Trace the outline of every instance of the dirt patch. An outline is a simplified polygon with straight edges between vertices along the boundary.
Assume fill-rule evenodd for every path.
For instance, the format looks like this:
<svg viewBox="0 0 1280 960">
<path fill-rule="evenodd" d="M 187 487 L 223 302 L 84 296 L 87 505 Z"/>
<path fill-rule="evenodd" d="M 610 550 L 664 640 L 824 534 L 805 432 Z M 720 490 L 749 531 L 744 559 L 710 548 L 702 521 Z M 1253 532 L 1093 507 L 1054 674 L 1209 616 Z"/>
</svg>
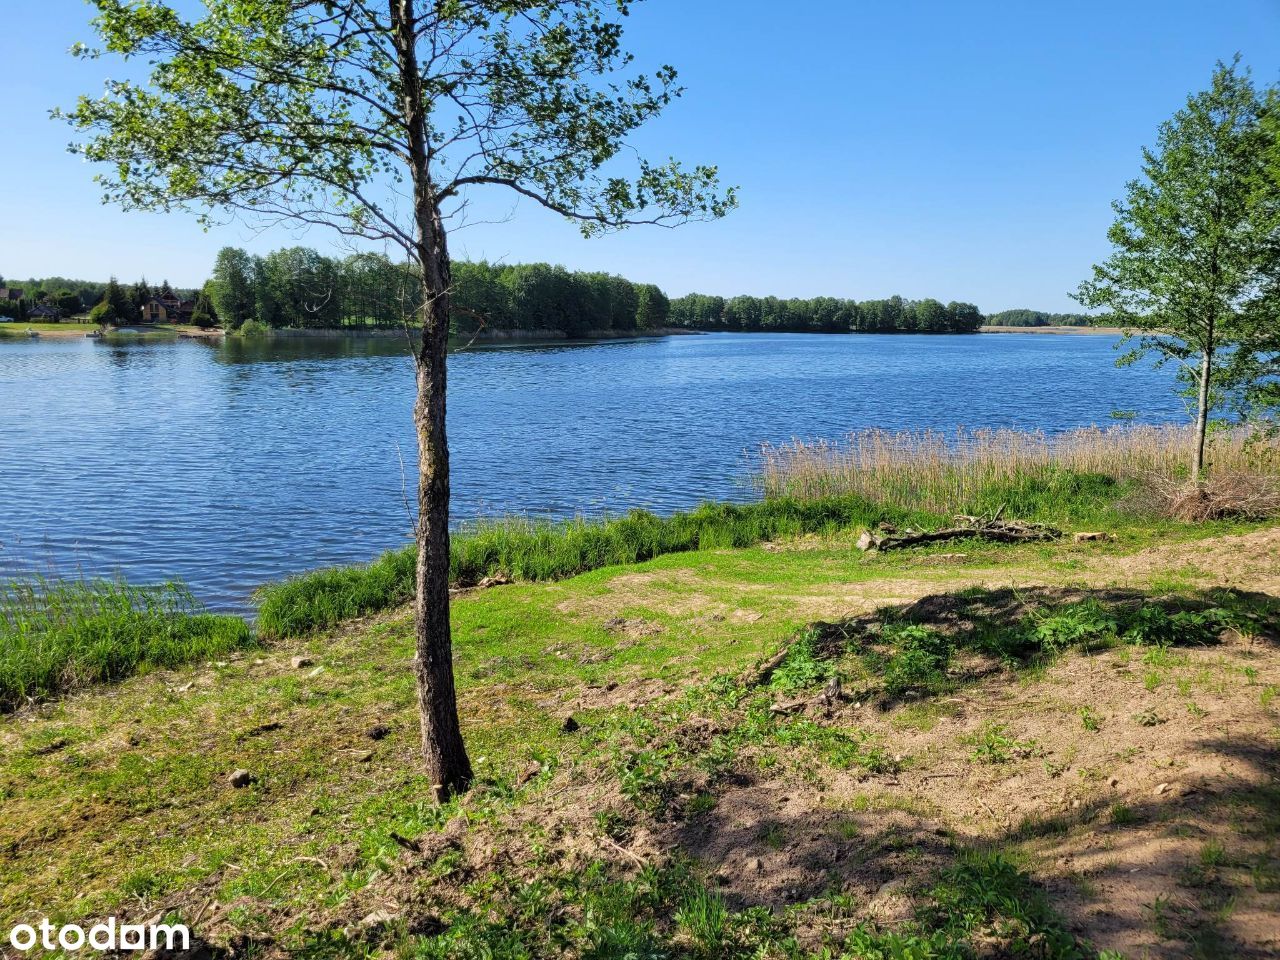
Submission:
<svg viewBox="0 0 1280 960">
<path fill-rule="evenodd" d="M 621 706 L 640 707 L 669 694 L 675 689 L 669 684 L 661 680 L 649 678 L 643 678 L 617 682 L 612 681 L 599 686 L 591 686 L 584 689 L 568 702 L 572 710 L 587 710 L 608 709 Z"/>
<path fill-rule="evenodd" d="M 1230 586 L 1280 595 L 1280 526 L 1243 534 L 1149 548 L 1131 556 L 1095 560 L 1088 566 L 1094 578 L 1105 576 L 1126 583 L 1140 583 L 1171 570 L 1185 571 L 1188 577 L 1216 585 Z"/>
<path fill-rule="evenodd" d="M 631 639 L 641 639 L 656 636 L 663 633 L 664 629 L 661 625 L 643 618 L 613 617 L 603 623 L 603 630 L 615 636 Z"/>
</svg>

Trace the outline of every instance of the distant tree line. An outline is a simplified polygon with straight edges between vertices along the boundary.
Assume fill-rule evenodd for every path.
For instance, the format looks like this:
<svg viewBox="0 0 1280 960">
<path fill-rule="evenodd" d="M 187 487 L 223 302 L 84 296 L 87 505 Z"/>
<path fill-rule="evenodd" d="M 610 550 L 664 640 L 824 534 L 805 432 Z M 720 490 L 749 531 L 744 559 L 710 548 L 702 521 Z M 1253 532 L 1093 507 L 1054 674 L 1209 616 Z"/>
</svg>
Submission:
<svg viewBox="0 0 1280 960">
<path fill-rule="evenodd" d="M 374 252 L 333 259 L 308 248 L 292 247 L 259 256 L 229 246 L 219 252 L 207 290 L 214 311 L 224 325 L 233 330 L 251 318 L 274 328 L 398 327 L 420 306 L 416 300 L 420 287 L 407 267 Z M 668 299 L 658 287 L 603 273 L 575 272 L 547 264 L 496 265 L 458 261 L 453 264 L 453 332 L 464 337 L 480 330 L 561 332 L 573 336 L 595 331 L 656 329 L 667 325 Z"/>
<path fill-rule="evenodd" d="M 602 272 L 577 272 L 544 263 L 505 265 L 460 261 L 453 263 L 452 332 L 465 337 L 479 330 L 553 332 L 575 336 L 607 331 L 638 331 L 674 328 L 709 331 L 850 332 L 974 332 L 985 320 L 974 304 L 929 299 L 909 300 L 896 296 L 881 300 L 856 301 L 826 297 L 781 300 L 775 297 L 722 297 L 693 294 L 670 301 L 659 287 Z M 219 252 L 207 292 L 218 321 L 231 330 L 252 319 L 275 328 L 397 327 L 418 307 L 414 299 L 419 286 L 405 266 L 373 252 L 332 259 L 308 248 L 292 247 L 260 256 L 229 246 Z"/>
<path fill-rule="evenodd" d="M 453 263 L 453 334 L 467 337 L 481 330 L 561 333 L 572 336 L 609 331 L 629 332 L 673 328 L 703 331 L 806 332 L 969 333 L 986 323 L 1005 326 L 1088 325 L 1087 315 L 1010 309 L 985 317 L 975 304 L 899 297 L 859 301 L 829 297 L 780 299 L 776 297 L 689 295 L 670 300 L 658 286 L 602 272 L 577 272 L 544 263 L 506 265 L 459 261 Z M 333 258 L 306 247 L 289 247 L 260 256 L 228 246 L 217 255 L 211 279 L 199 290 L 173 291 L 167 282 L 152 288 L 144 278 L 133 284 L 99 283 L 54 277 L 23 283 L 25 305 L 46 302 L 60 306 L 68 316 L 91 308 L 96 321 L 133 322 L 151 297 L 170 292 L 195 299 L 194 323 L 236 329 L 250 319 L 272 328 L 396 328 L 420 306 L 415 300 L 420 287 L 406 266 L 374 252 Z M 18 316 L 16 303 L 0 303 L 0 315 Z"/>
<path fill-rule="evenodd" d="M 98 282 L 68 279 L 63 277 L 31 278 L 24 281 L 0 278 L 0 288 L 20 289 L 23 293 L 20 299 L 0 301 L 0 316 L 10 317 L 19 320 L 25 320 L 33 307 L 40 306 L 56 307 L 64 316 L 78 315 L 101 297 L 105 284 Z"/>
<path fill-rule="evenodd" d="M 730 299 L 702 294 L 692 294 L 670 301 L 669 326 L 710 331 L 815 332 L 835 333 L 856 332 L 879 332 L 962 333 L 975 332 L 985 321 L 976 305 L 952 301 L 945 305 L 936 299 L 908 300 L 896 295 L 887 299 L 859 301 L 826 297 L 781 300 L 775 297 L 736 296 Z"/>
<path fill-rule="evenodd" d="M 1026 309 L 1010 309 L 990 315 L 986 321 L 989 325 L 1018 327 L 1063 326 L 1088 326 L 1092 320 L 1088 315 L 1075 313 L 1050 313 Z"/>
</svg>

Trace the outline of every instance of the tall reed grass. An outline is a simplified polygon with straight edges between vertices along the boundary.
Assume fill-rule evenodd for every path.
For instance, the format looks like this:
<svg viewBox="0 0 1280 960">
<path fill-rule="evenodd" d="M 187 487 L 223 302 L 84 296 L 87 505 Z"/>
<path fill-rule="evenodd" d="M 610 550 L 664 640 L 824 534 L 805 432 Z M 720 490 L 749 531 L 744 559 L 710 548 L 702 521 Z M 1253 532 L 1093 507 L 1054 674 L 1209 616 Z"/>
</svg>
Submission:
<svg viewBox="0 0 1280 960">
<path fill-rule="evenodd" d="M 873 429 L 852 433 L 842 442 L 796 442 L 762 448 L 757 482 L 766 497 L 809 499 L 853 495 L 879 504 L 913 508 L 937 514 L 989 512 L 1003 505 L 1018 516 L 1069 519 L 1063 512 L 1085 515 L 1114 506 L 1121 496 L 1150 477 L 1173 478 L 1185 476 L 1193 440 L 1193 428 L 1180 426 L 1118 426 L 1110 428 L 1086 428 L 1057 435 L 1009 430 L 961 430 L 953 434 L 931 431 L 890 432 Z M 1220 431 L 1211 436 L 1207 453 L 1212 473 L 1280 474 L 1280 444 L 1242 431 Z"/>
<path fill-rule="evenodd" d="M 249 624 L 239 617 L 207 613 L 179 583 L 146 588 L 105 580 L 64 581 L 36 578 L 0 583 L 0 710 L 10 710 L 32 699 L 41 699 L 86 684 L 119 679 L 154 667 L 168 667 L 223 654 L 255 643 Z"/>
<path fill-rule="evenodd" d="M 450 581 L 465 587 L 497 574 L 528 581 L 555 580 L 609 565 L 636 563 L 669 553 L 712 548 L 742 547 L 781 537 L 908 519 L 903 511 L 882 508 L 848 495 L 814 500 L 782 498 L 742 505 L 710 503 L 663 518 L 641 509 L 615 519 L 556 522 L 514 518 L 477 523 L 452 536 Z M 388 552 L 369 565 L 317 570 L 263 588 L 258 594 L 258 630 L 265 637 L 295 636 L 407 602 L 414 597 L 415 547 Z"/>
</svg>

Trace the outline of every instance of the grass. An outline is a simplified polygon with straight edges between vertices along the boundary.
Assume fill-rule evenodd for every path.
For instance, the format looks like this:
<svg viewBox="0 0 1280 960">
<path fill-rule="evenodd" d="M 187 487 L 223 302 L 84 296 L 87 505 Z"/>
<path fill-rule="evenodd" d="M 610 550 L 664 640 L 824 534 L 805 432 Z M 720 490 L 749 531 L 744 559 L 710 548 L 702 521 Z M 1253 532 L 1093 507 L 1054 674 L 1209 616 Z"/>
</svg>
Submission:
<svg viewBox="0 0 1280 960">
<path fill-rule="evenodd" d="M 12 709 L 30 700 L 43 699 L 87 684 L 124 678 L 152 667 L 166 667 L 219 656 L 254 644 L 251 628 L 239 617 L 207 614 L 180 584 L 142 588 L 115 581 L 52 581 L 39 578 L 0 584 L 0 711 Z"/>
<path fill-rule="evenodd" d="M 1027 592 L 1020 606 L 989 615 L 993 591 L 961 588 L 1013 571 L 1033 583 L 1052 577 L 1056 561 L 1038 548 L 992 549 L 954 567 L 851 551 L 846 537 L 778 551 L 759 547 L 661 555 L 637 568 L 604 568 L 552 583 L 525 583 L 462 595 L 453 606 L 461 718 L 480 783 L 464 799 L 434 807 L 417 755 L 412 620 L 399 611 L 329 633 L 132 680 L 0 722 L 0 925 L 45 915 L 62 924 L 109 914 L 137 918 L 172 909 L 219 945 L 237 942 L 245 955 L 471 957 L 959 958 L 977 955 L 1096 956 L 1058 917 L 1033 858 L 1035 834 L 980 836 L 996 822 L 934 804 L 953 781 L 918 781 L 936 758 L 965 759 L 946 702 L 959 695 L 974 725 L 1016 717 L 1017 703 L 974 693 L 980 680 L 962 672 L 974 648 L 1069 663 L 1073 653 L 1036 641 L 1035 625 L 1053 616 L 1073 620 L 1072 603 Z M 831 883 L 773 910 L 744 905 L 711 872 L 724 866 L 733 885 L 743 860 L 699 862 L 676 840 L 645 848 L 644 835 L 697 839 L 731 829 L 755 778 L 764 777 L 804 805 L 764 803 L 765 819 L 742 834 L 742 856 L 804 864 L 824 811 L 804 790 L 822 788 L 841 824 Z M 916 593 L 956 597 L 967 625 L 958 630 L 879 612 L 860 631 L 814 622 L 849 610 L 849 595 L 898 610 Z M 1135 611 L 1155 603 L 1175 612 L 1233 602 L 1198 595 L 1117 603 L 1100 597 L 1110 633 L 1076 640 L 1099 658 L 1157 650 L 1123 643 Z M 948 663 L 936 701 L 928 675 L 909 706 L 878 703 L 884 664 L 909 649 L 932 651 Z M 864 710 L 834 719 L 773 712 L 774 703 L 819 694 L 833 676 Z M 882 882 L 909 871 L 914 908 L 901 923 L 857 922 Z M 927 705 L 939 707 L 939 736 L 902 758 L 891 718 Z M 1090 696 L 1109 716 L 1101 738 L 1075 718 L 1060 727 L 1086 750 L 1109 751 L 1129 718 Z M 1011 762 L 963 764 L 965 777 L 1038 777 L 1040 761 L 1014 764 L 1016 745 L 999 745 Z M 432 840 L 460 817 L 468 826 L 466 849 L 410 855 L 395 836 L 434 851 Z M 1239 850 L 1241 882 L 1266 889 L 1275 873 L 1253 844 Z M 776 651 L 783 638 L 794 638 L 790 654 L 766 685 L 744 684 L 744 671 Z M 1258 712 L 1275 670 L 1260 643 L 1257 685 L 1231 674 Z M 1120 799 L 1094 784 L 1113 803 L 1129 803 L 1136 827 L 1154 820 L 1149 788 Z M 632 643 L 604 627 L 614 616 L 643 621 L 655 630 Z M 1008 740 L 1042 737 L 1028 716 L 999 734 Z M 855 868 L 871 879 L 846 897 L 838 875 Z M 1184 672 L 1218 655 L 1189 642 Z M 1055 685 L 1035 692 L 1060 712 L 1068 692 Z M 226 777 L 242 767 L 257 777 L 248 789 L 231 789 Z M 586 806 L 580 820 L 561 823 L 544 814 Z M 290 667 L 297 653 L 313 657 L 324 672 Z M 922 817 L 931 829 L 911 835 L 895 824 Z M 575 734 L 559 732 L 570 710 L 583 724 Z M 391 918 L 367 928 L 361 918 L 389 909 Z M 1078 826 L 1065 812 L 1060 841 Z M 937 858 L 916 866 L 916 846 Z M 1185 723 L 1179 700 L 1168 727 Z M 1230 814 L 1251 826 L 1250 806 Z M 645 703 L 653 684 L 669 694 Z M 534 760 L 541 772 L 519 785 Z"/>
<path fill-rule="evenodd" d="M 15 321 L 6 323 L 0 323 L 0 335 L 26 336 L 28 329 L 41 333 L 74 331 L 79 332 L 90 332 L 97 329 L 96 324 L 75 322 L 39 322 Z"/>
<path fill-rule="evenodd" d="M 904 522 L 906 511 L 879 508 L 857 497 L 847 496 L 808 501 L 780 498 L 742 505 L 711 503 L 663 517 L 639 509 L 615 519 L 556 522 L 514 518 L 473 524 L 452 536 L 451 583 L 467 587 L 494 575 L 525 581 L 559 580 L 604 567 L 642 562 L 668 554 L 720 548 L 740 548 L 783 537 L 829 532 L 886 521 Z M 258 629 L 267 638 L 296 636 L 405 603 L 414 596 L 415 547 L 410 546 L 384 555 L 369 565 L 317 570 L 262 588 L 258 593 Z"/>
<path fill-rule="evenodd" d="M 1148 478 L 1184 477 L 1193 439 L 1190 426 L 1123 426 L 1105 429 L 1093 427 L 1050 437 L 1043 433 L 1006 430 L 897 432 L 866 430 L 850 434 L 845 443 L 798 442 L 762 448 L 759 484 L 766 495 L 807 499 L 852 494 L 883 505 L 905 505 L 934 514 L 989 514 L 1003 506 L 1008 517 L 1057 521 L 1114 519 L 1123 499 L 1137 495 Z M 1213 472 L 1274 476 L 1280 473 L 1280 440 L 1251 436 L 1242 432 L 1221 431 L 1212 436 L 1207 456 Z"/>
<path fill-rule="evenodd" d="M 26 337 L 28 329 L 39 333 L 69 335 L 90 333 L 99 329 L 95 323 L 68 320 L 60 322 L 39 322 L 17 321 L 10 323 L 0 323 L 0 336 Z M 132 333 L 158 333 L 163 334 L 196 333 L 208 333 L 193 325 L 151 324 L 145 325 L 139 324 L 130 328 Z M 109 335 L 116 332 L 115 328 L 109 328 Z"/>
</svg>

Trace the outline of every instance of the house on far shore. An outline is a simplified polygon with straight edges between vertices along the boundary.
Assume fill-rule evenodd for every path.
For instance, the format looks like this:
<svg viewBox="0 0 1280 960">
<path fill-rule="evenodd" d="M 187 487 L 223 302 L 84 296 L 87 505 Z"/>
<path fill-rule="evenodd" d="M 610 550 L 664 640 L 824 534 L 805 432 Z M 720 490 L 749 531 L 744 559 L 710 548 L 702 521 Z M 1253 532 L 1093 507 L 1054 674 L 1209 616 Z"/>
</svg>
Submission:
<svg viewBox="0 0 1280 960">
<path fill-rule="evenodd" d="M 141 307 L 141 322 L 149 324 L 160 323 L 186 323 L 190 322 L 194 309 L 194 300 L 183 300 L 173 294 L 162 294 L 151 299 Z"/>
<path fill-rule="evenodd" d="M 0 287 L 0 301 L 12 302 L 13 301 L 22 301 L 25 291 L 21 288 L 16 288 Z"/>
<path fill-rule="evenodd" d="M 45 304 L 40 304 L 31 308 L 28 312 L 28 319 L 32 320 L 48 322 L 61 322 L 63 315 L 62 310 L 56 306 Z"/>
</svg>

